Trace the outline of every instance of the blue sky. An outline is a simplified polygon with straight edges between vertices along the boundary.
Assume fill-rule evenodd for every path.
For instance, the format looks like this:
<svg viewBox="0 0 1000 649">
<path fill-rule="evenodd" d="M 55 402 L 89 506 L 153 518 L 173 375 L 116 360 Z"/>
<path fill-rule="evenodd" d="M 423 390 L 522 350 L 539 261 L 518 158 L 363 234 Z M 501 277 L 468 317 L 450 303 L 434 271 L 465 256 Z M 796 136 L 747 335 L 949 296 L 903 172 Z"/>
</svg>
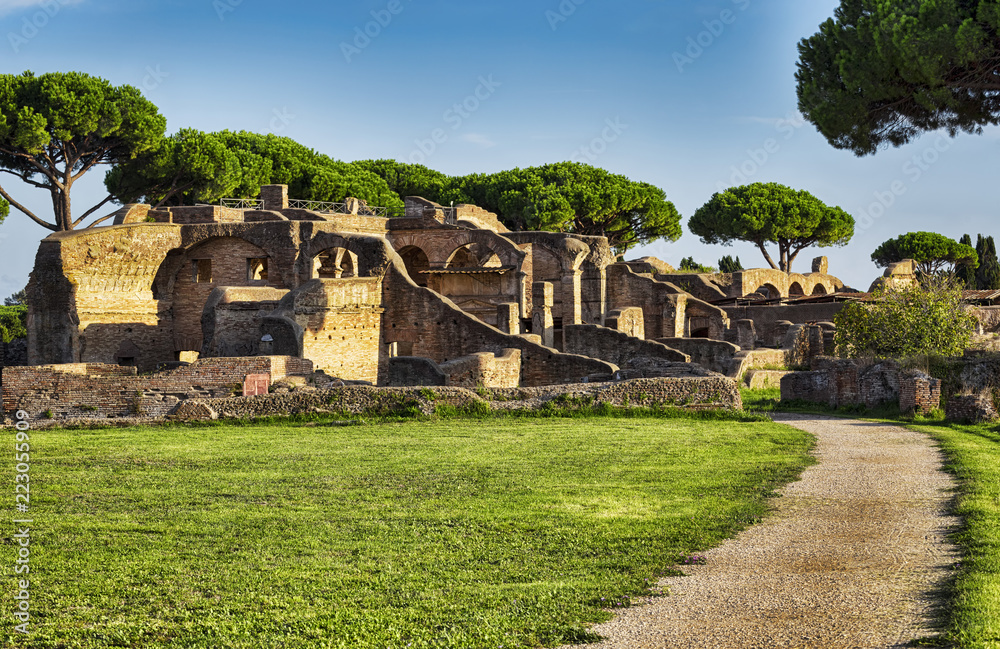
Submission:
<svg viewBox="0 0 1000 649">
<path fill-rule="evenodd" d="M 997 162 L 998 130 L 953 138 L 931 133 L 907 146 L 862 159 L 835 149 L 797 115 L 794 77 L 798 40 L 813 34 L 839 3 L 832 0 L 707 0 L 698 2 L 645 0 L 513 0 L 491 4 L 441 0 L 381 0 L 345 3 L 237 0 L 0 0 L 0 73 L 79 71 L 140 88 L 168 120 L 168 133 L 187 126 L 207 131 L 226 129 L 278 133 L 342 160 L 385 158 L 417 162 L 450 174 L 494 171 L 567 160 L 586 162 L 661 187 L 686 220 L 720 188 L 751 182 L 778 182 L 807 191 L 850 212 L 859 223 L 848 247 L 804 250 L 792 270 L 807 271 L 812 256 L 827 254 L 832 272 L 863 291 L 880 273 L 868 256 L 880 242 L 911 230 L 932 230 L 951 236 L 991 234 L 996 212 L 995 191 L 984 179 Z M 0 227 L 0 297 L 24 286 L 39 240 L 49 233 L 14 211 Z M 683 256 L 713 265 L 725 254 L 739 255 L 747 268 L 766 265 L 752 245 L 706 246 L 686 230 L 677 243 L 661 241 L 630 251 L 629 258 L 652 254 L 676 265 Z M 102 198 L 102 169 L 87 176 L 73 191 L 74 210 L 78 215 Z M 46 216 L 52 213 L 48 198 L 4 177 L 4 187 Z"/>
</svg>

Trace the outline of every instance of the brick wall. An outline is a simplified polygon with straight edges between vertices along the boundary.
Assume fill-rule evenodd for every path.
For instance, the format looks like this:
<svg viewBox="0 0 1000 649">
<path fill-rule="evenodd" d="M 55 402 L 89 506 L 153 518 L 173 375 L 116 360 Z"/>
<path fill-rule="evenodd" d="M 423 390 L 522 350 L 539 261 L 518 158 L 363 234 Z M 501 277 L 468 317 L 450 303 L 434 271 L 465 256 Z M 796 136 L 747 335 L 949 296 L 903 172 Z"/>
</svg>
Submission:
<svg viewBox="0 0 1000 649">
<path fill-rule="evenodd" d="M 310 281 L 286 297 L 275 312 L 265 317 L 261 324 L 261 333 L 274 337 L 274 353 L 300 356 L 310 359 L 318 367 L 330 374 L 344 379 L 369 381 L 374 384 L 388 380 L 388 347 L 381 341 L 383 304 L 382 279 L 377 277 L 357 277 L 341 279 L 318 279 Z"/>
<path fill-rule="evenodd" d="M 521 362 L 521 351 L 517 349 L 508 349 L 500 356 L 486 352 L 471 355 L 442 364 L 440 367 L 447 377 L 447 386 L 471 388 L 483 387 L 488 388 L 514 388 L 520 386 Z"/>
<path fill-rule="evenodd" d="M 260 326 L 264 317 L 276 309 L 280 301 L 289 291 L 268 287 L 245 287 L 241 288 L 226 287 L 215 289 L 209 297 L 202 316 L 202 328 L 205 338 L 201 353 L 201 358 L 222 357 L 255 356 L 260 352 L 259 345 L 261 335 Z"/>
<path fill-rule="evenodd" d="M 235 237 L 222 237 L 211 239 L 189 250 L 185 256 L 185 261 L 178 269 L 172 297 L 174 342 L 176 351 L 201 351 L 203 347 L 202 316 L 209 297 L 217 287 L 228 287 L 263 286 L 271 283 L 272 263 L 268 263 L 268 280 L 250 280 L 248 274 L 248 259 L 269 257 L 263 249 L 241 238 Z M 202 265 L 210 266 L 210 275 L 196 278 L 194 266 L 200 262 L 207 262 Z"/>
<path fill-rule="evenodd" d="M 40 243 L 29 283 L 28 360 L 32 364 L 90 361 L 115 362 L 115 355 L 125 340 L 144 352 L 136 361 L 144 369 L 151 369 L 159 362 L 173 359 L 172 318 L 168 305 L 161 304 L 153 291 L 154 280 L 168 251 L 181 245 L 181 227 L 146 223 L 52 234 Z"/>
<path fill-rule="evenodd" d="M 521 384 L 526 386 L 547 385 L 576 381 L 585 376 L 601 373 L 613 373 L 618 367 L 598 360 L 570 354 L 563 354 L 518 336 L 511 336 L 464 313 L 448 300 L 427 289 L 419 287 L 411 281 L 397 256 L 384 280 L 385 310 L 383 336 L 386 344 L 399 343 L 399 355 L 427 357 L 440 364 L 459 358 L 484 351 L 502 355 L 506 349 L 520 349 L 522 354 Z"/>
<path fill-rule="evenodd" d="M 941 406 L 941 381 L 933 378 L 921 372 L 911 372 L 903 375 L 900 379 L 899 407 L 901 412 L 905 413 L 928 414 Z"/>
<path fill-rule="evenodd" d="M 640 307 L 643 312 L 646 337 L 650 339 L 673 338 L 681 328 L 674 318 L 697 319 L 703 322 L 711 339 L 723 340 L 729 325 L 728 317 L 723 310 L 691 296 L 685 296 L 683 313 L 677 313 L 677 295 L 682 292 L 680 288 L 644 275 L 637 274 L 626 264 L 620 263 L 607 266 L 607 298 L 609 311 L 631 307 Z"/>
<path fill-rule="evenodd" d="M 876 364 L 850 359 L 819 358 L 814 364 L 814 370 L 809 372 L 793 372 L 781 379 L 781 401 L 800 400 L 825 404 L 835 407 L 862 405 L 871 408 L 886 404 L 898 404 L 903 411 L 919 406 L 928 410 L 938 406 L 934 405 L 934 394 L 940 401 L 940 382 L 934 383 L 934 379 L 927 379 L 928 384 L 922 384 L 923 379 L 909 384 L 895 361 L 887 360 Z"/>
<path fill-rule="evenodd" d="M 71 417 L 116 417 L 133 416 L 140 413 L 149 416 L 162 416 L 181 400 L 200 397 L 216 397 L 230 394 L 232 387 L 241 385 L 247 374 L 270 374 L 273 382 L 291 374 L 310 374 L 313 368 L 311 362 L 296 358 L 263 357 L 201 359 L 188 366 L 169 371 L 137 376 L 136 368 L 87 363 L 9 368 L 4 368 L 2 374 L 2 389 L 4 412 L 24 410 L 33 418 L 40 418 L 49 410 L 55 419 Z"/>
<path fill-rule="evenodd" d="M 750 306 L 724 307 L 725 311 L 732 320 L 749 319 L 754 321 L 758 339 L 762 340 L 768 343 L 774 340 L 775 336 L 774 326 L 780 321 L 789 321 L 795 324 L 805 324 L 819 322 L 832 322 L 835 316 L 843 307 L 843 303 L 823 303 L 817 304 L 766 306 Z"/>
<path fill-rule="evenodd" d="M 687 362 L 691 360 L 689 356 L 660 342 L 643 340 L 614 329 L 597 325 L 566 325 L 563 329 L 563 348 L 566 353 L 582 355 L 600 359 L 621 367 L 636 358 L 644 357 L 657 358 L 675 362 Z"/>
</svg>

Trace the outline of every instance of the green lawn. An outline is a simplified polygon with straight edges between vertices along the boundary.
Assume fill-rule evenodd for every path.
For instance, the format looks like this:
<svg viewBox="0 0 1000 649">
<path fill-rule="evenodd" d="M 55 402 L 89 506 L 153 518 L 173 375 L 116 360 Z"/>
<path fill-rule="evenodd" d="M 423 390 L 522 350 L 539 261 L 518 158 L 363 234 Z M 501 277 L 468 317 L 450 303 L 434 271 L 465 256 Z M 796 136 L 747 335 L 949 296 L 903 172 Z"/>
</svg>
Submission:
<svg viewBox="0 0 1000 649">
<path fill-rule="evenodd" d="M 963 528 L 955 538 L 962 551 L 962 567 L 950 593 L 947 621 L 947 638 L 963 649 L 1000 649 L 1000 434 L 996 426 L 911 425 L 916 430 L 926 432 L 938 440 L 949 460 L 948 468 L 961 483 L 955 511 L 963 520 Z"/>
<path fill-rule="evenodd" d="M 774 423 L 679 419 L 595 417 L 582 419 L 443 420 L 337 427 L 294 424 L 33 431 L 31 443 L 31 635 L 15 633 L 9 605 L 0 622 L 0 635 L 10 647 L 264 647 L 530 647 L 593 639 L 584 625 L 609 617 L 607 609 L 627 605 L 683 557 L 707 549 L 762 516 L 775 486 L 793 479 L 809 462 L 810 436 Z M 16 549 L 6 534 L 0 562 L 13 567 Z M 14 468 L 9 461 L 0 476 L 12 485 Z M 9 568 L 6 592 L 15 590 Z"/>
</svg>

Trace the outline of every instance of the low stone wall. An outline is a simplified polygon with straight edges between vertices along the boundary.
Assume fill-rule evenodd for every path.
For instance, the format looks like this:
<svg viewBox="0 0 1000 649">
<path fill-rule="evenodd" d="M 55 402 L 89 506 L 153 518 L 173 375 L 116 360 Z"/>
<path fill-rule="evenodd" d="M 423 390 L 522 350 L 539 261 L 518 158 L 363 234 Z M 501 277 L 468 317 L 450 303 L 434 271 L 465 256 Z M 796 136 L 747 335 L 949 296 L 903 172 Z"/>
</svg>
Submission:
<svg viewBox="0 0 1000 649">
<path fill-rule="evenodd" d="M 751 370 L 746 373 L 744 381 L 748 388 L 755 389 L 780 388 L 782 379 L 787 375 L 791 373 L 790 371 L 772 370 Z"/>
<path fill-rule="evenodd" d="M 643 378 L 610 383 L 581 384 L 536 388 L 522 388 L 507 390 L 489 390 L 484 393 L 486 399 L 502 403 L 513 403 L 545 401 L 555 398 L 570 399 L 585 399 L 591 397 L 594 403 L 606 403 L 619 406 L 679 406 L 714 407 L 742 410 L 742 399 L 737 382 L 725 377 L 717 376 L 702 378 Z"/>
<path fill-rule="evenodd" d="M 439 365 L 446 377 L 448 386 L 469 388 L 486 387 L 507 388 L 519 386 L 521 371 L 521 349 L 508 349 L 500 356 L 487 352 L 478 353 Z"/>
<path fill-rule="evenodd" d="M 951 422 L 964 423 L 974 423 L 993 422 L 998 419 L 998 414 L 989 395 L 955 395 L 948 400 L 946 408 L 946 419 Z"/>
<path fill-rule="evenodd" d="M 293 375 L 310 374 L 313 369 L 312 362 L 298 358 L 261 356 L 257 357 L 201 359 L 188 366 L 157 373 L 138 375 L 136 368 L 102 364 L 75 364 L 4 368 L 2 374 L 3 407 L 5 414 L 24 409 L 33 419 L 45 416 L 53 419 L 143 416 L 162 417 L 183 400 L 198 397 L 216 397 L 226 395 L 241 386 L 247 374 L 270 374 L 272 382 Z"/>
<path fill-rule="evenodd" d="M 470 389 L 454 387 L 409 387 L 391 388 L 367 386 L 350 386 L 327 389 L 298 389 L 291 392 L 245 397 L 202 398 L 180 401 L 168 411 L 154 416 L 148 413 L 106 420 L 77 417 L 67 420 L 48 420 L 32 414 L 33 426 L 41 427 L 59 424 L 96 422 L 121 425 L 134 425 L 166 419 L 188 421 L 224 418 L 247 419 L 308 413 L 343 413 L 372 416 L 410 415 L 414 413 L 433 414 L 439 406 L 481 410 L 488 407 L 496 411 L 526 410 L 534 411 L 553 405 L 561 409 L 571 409 L 584 405 L 608 404 L 623 407 L 673 407 L 742 409 L 741 395 L 735 381 L 721 377 L 703 378 L 672 378 L 638 379 L 611 383 L 583 384 L 525 388 Z"/>
<path fill-rule="evenodd" d="M 887 404 L 898 404 L 902 412 L 915 412 L 926 414 L 940 406 L 941 382 L 922 373 L 902 370 L 896 362 L 889 360 L 874 364 L 857 360 L 822 358 L 815 363 L 816 369 L 808 372 L 792 372 L 781 378 L 781 401 L 804 401 L 837 407 L 860 405 L 871 408 Z"/>
</svg>

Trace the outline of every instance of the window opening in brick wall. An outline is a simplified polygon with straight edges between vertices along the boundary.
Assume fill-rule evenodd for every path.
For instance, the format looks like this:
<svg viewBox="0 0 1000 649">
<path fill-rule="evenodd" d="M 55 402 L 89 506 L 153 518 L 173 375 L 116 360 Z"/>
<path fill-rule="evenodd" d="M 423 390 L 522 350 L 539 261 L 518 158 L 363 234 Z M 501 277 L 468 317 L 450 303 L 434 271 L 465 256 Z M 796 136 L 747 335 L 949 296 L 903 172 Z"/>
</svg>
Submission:
<svg viewBox="0 0 1000 649">
<path fill-rule="evenodd" d="M 267 281 L 268 277 L 268 262 L 267 258 L 247 258 L 247 267 L 248 281 Z"/>
<path fill-rule="evenodd" d="M 212 283 L 212 259 L 199 259 L 197 260 L 192 260 L 192 281 L 195 283 Z"/>
</svg>

